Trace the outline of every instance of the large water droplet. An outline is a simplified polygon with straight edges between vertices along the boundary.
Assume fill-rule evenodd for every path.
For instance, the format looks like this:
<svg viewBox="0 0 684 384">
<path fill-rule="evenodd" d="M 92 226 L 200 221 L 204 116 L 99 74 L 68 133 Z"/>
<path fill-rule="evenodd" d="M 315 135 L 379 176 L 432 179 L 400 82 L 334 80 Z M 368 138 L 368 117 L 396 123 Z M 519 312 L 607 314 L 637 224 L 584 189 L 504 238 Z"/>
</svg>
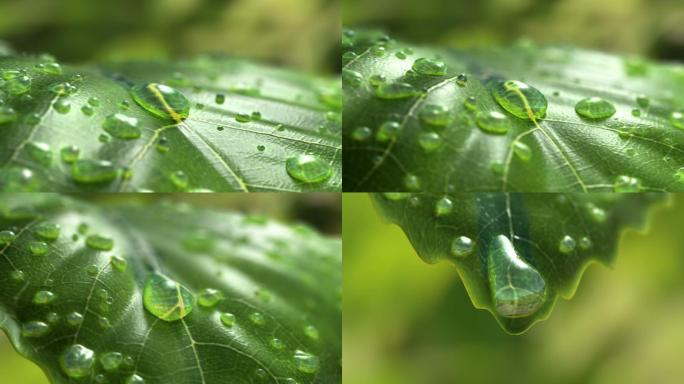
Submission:
<svg viewBox="0 0 684 384">
<path fill-rule="evenodd" d="M 99 184 L 108 183 L 117 178 L 117 171 L 109 161 L 102 160 L 80 159 L 73 163 L 71 175 L 75 182 L 85 184 Z"/>
<path fill-rule="evenodd" d="M 125 271 L 127 267 L 127 263 L 126 259 L 123 258 L 118 256 L 113 256 L 110 258 L 110 262 L 113 268 L 118 271 L 121 272 Z"/>
<path fill-rule="evenodd" d="M 163 119 L 172 120 L 179 122 L 189 116 L 190 104 L 186 97 L 179 91 L 167 85 L 154 83 L 135 86 L 131 90 L 132 96 L 136 103 L 152 114 Z"/>
<path fill-rule="evenodd" d="M 6 245 L 10 243 L 16 238 L 16 234 L 13 231 L 9 230 L 4 230 L 0 231 L 0 246 L 2 246 Z"/>
<path fill-rule="evenodd" d="M 101 355 L 99 360 L 104 370 L 109 372 L 117 370 L 121 365 L 123 361 L 123 355 L 118 352 L 107 352 Z"/>
<path fill-rule="evenodd" d="M 584 118 L 592 120 L 602 120 L 610 117 L 616 113 L 616 109 L 611 103 L 604 99 L 599 97 L 590 97 L 580 100 L 575 106 L 575 110 L 577 114 Z"/>
<path fill-rule="evenodd" d="M 466 236 L 459 236 L 452 241 L 451 246 L 451 253 L 455 256 L 460 257 L 464 257 L 468 255 L 472 252 L 474 245 L 472 239 Z"/>
<path fill-rule="evenodd" d="M 388 100 L 397 100 L 409 98 L 413 97 L 421 93 L 410 84 L 403 82 L 398 82 L 386 83 L 382 83 L 377 86 L 375 94 L 377 98 Z"/>
<path fill-rule="evenodd" d="M 477 114 L 477 118 L 476 122 L 479 128 L 485 132 L 495 134 L 506 134 L 509 129 L 510 123 L 505 115 L 497 111 L 493 111 L 487 112 L 482 111 Z"/>
<path fill-rule="evenodd" d="M 315 155 L 307 154 L 301 154 L 299 155 L 288 158 L 286 162 L 286 171 L 292 178 L 305 183 L 313 183 L 325 181 L 332 175 L 332 167 L 326 162 Z"/>
<path fill-rule="evenodd" d="M 235 316 L 231 313 L 221 313 L 220 318 L 221 323 L 225 326 L 230 328 L 231 327 L 235 324 Z"/>
<path fill-rule="evenodd" d="M 60 364 L 63 371 L 68 377 L 77 379 L 91 375 L 91 374 L 95 359 L 95 352 L 79 344 L 75 344 L 66 349 L 62 354 L 60 358 Z"/>
<path fill-rule="evenodd" d="M 49 247 L 47 243 L 40 241 L 31 241 L 29 244 L 29 249 L 32 255 L 37 256 L 41 256 L 45 255 L 49 251 Z"/>
<path fill-rule="evenodd" d="M 435 76 L 444 76 L 447 72 L 447 66 L 443 61 L 435 59 L 425 58 L 418 58 L 413 64 L 412 68 L 416 73 L 424 75 Z"/>
<path fill-rule="evenodd" d="M 59 236 L 61 231 L 61 227 L 59 224 L 53 223 L 44 222 L 39 224 L 35 226 L 33 231 L 36 235 L 44 240 L 51 241 L 56 240 Z"/>
<path fill-rule="evenodd" d="M 32 321 L 22 324 L 21 333 L 23 337 L 32 338 L 42 337 L 50 332 L 50 327 L 47 323 L 40 321 Z"/>
<path fill-rule="evenodd" d="M 102 125 L 105 131 L 114 137 L 127 140 L 130 139 L 136 139 L 140 137 L 142 133 L 140 127 L 139 120 L 134 117 L 130 117 L 121 113 L 115 113 L 106 117 Z"/>
<path fill-rule="evenodd" d="M 320 363 L 318 357 L 306 352 L 300 350 L 296 350 L 294 354 L 294 358 L 297 369 L 302 372 L 307 373 L 316 373 L 320 367 Z"/>
<path fill-rule="evenodd" d="M 489 245 L 488 254 L 488 269 L 490 288 L 495 309 L 499 315 L 512 318 L 529 316 L 535 313 L 543 304 L 546 292 L 546 286 L 544 280 L 537 270 L 519 256 L 511 241 L 505 235 L 497 235 Z"/>
<path fill-rule="evenodd" d="M 395 121 L 384 121 L 379 127 L 376 133 L 375 139 L 379 142 L 386 142 L 390 140 L 395 139 L 400 133 L 402 128 L 401 124 Z"/>
<path fill-rule="evenodd" d="M 444 141 L 438 133 L 434 132 L 421 132 L 418 136 L 418 142 L 421 148 L 427 153 L 431 153 L 440 148 Z"/>
<path fill-rule="evenodd" d="M 87 237 L 86 240 L 86 244 L 89 248 L 101 251 L 109 251 L 113 249 L 114 243 L 113 239 L 102 235 L 95 234 Z"/>
<path fill-rule="evenodd" d="M 358 127 L 353 130 L 352 135 L 352 139 L 356 141 L 365 141 L 369 139 L 372 135 L 372 130 L 369 128 L 364 126 L 362 127 Z"/>
<path fill-rule="evenodd" d="M 420 120 L 425 124 L 432 126 L 436 126 L 441 127 L 449 125 L 452 119 L 451 113 L 447 107 L 440 105 L 428 104 L 420 109 L 419 116 Z"/>
<path fill-rule="evenodd" d="M 515 80 L 499 81 L 492 87 L 492 94 L 499 105 L 508 112 L 521 119 L 532 120 L 542 119 L 545 116 L 547 108 L 547 101 L 543 94 L 535 88 L 525 83 Z"/>
<path fill-rule="evenodd" d="M 145 309 L 152 314 L 162 320 L 171 322 L 181 319 L 188 315 L 194 308 L 195 302 L 195 298 L 191 292 L 179 283 L 163 275 L 156 273 L 152 273 L 146 278 L 143 296 Z"/>
<path fill-rule="evenodd" d="M 362 74 L 356 71 L 348 69 L 344 69 L 342 72 L 342 77 L 343 85 L 347 87 L 354 88 L 359 88 L 363 83 L 364 78 Z"/>
</svg>

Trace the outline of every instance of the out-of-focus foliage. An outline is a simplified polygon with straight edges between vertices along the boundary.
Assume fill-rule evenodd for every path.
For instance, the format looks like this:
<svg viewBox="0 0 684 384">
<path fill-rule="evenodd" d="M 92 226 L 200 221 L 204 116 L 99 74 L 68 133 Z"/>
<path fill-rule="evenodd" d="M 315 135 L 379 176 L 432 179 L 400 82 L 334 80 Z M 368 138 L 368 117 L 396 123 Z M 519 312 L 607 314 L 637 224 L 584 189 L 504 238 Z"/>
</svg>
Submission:
<svg viewBox="0 0 684 384">
<path fill-rule="evenodd" d="M 518 38 L 527 37 L 538 43 L 569 43 L 573 45 L 626 54 L 638 54 L 660 59 L 684 60 L 684 8 L 679 0 L 480 0 L 425 0 L 421 1 L 405 0 L 345 0 L 342 7 L 344 25 L 357 27 L 361 26 L 382 27 L 395 35 L 412 41 L 433 44 L 468 46 L 479 46 L 506 43 Z"/>
<path fill-rule="evenodd" d="M 344 221 L 344 272 L 343 353 L 345 381 L 356 384 L 463 383 L 642 383 L 646 382 L 679 383 L 684 372 L 681 362 L 684 354 L 684 281 L 681 276 L 684 265 L 684 241 L 680 235 L 684 213 L 684 195 L 677 195 L 672 209 L 658 209 L 651 214 L 649 230 L 645 233 L 629 231 L 622 237 L 613 269 L 595 264 L 588 268 L 572 302 L 559 301 L 555 309 L 555 315 L 533 328 L 523 337 L 506 335 L 489 317 L 488 312 L 474 310 L 454 268 L 447 264 L 426 265 L 418 257 L 399 227 L 381 222 L 365 194 L 346 194 L 343 199 Z"/>
<path fill-rule="evenodd" d="M 0 3 L 0 37 L 22 52 L 37 53 L 47 52 L 64 61 L 75 62 L 94 59 L 122 59 L 189 56 L 204 53 L 222 53 L 266 61 L 291 67 L 330 73 L 337 71 L 339 59 L 340 7 L 338 0 L 130 0 L 104 1 L 77 0 L 5 0 Z"/>
</svg>

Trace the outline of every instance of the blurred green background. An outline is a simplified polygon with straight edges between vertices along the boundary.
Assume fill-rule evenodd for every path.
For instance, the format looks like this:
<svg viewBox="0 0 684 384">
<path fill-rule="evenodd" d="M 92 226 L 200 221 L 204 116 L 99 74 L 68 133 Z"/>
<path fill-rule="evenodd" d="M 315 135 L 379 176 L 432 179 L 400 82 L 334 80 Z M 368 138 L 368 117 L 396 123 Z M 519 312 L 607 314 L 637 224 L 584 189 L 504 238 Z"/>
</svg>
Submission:
<svg viewBox="0 0 684 384">
<path fill-rule="evenodd" d="M 621 239 L 615 265 L 611 268 L 596 263 L 588 268 L 572 301 L 559 300 L 548 320 L 538 323 L 525 334 L 516 337 L 505 333 L 488 311 L 474 309 L 454 267 L 447 262 L 429 266 L 419 258 L 398 226 L 382 223 L 366 194 L 345 194 L 343 198 L 343 246 L 344 250 L 343 373 L 345 383 L 361 384 L 506 383 L 602 384 L 615 383 L 681 383 L 684 371 L 684 240 L 682 236 L 684 211 L 684 194 L 677 196 L 671 208 L 657 207 L 651 213 L 648 231 L 628 230 Z"/>
<path fill-rule="evenodd" d="M 221 53 L 260 60 L 321 73 L 338 73 L 340 58 L 340 0 L 122 0 L 108 1 L 86 0 L 1 0 L 0 5 L 0 40 L 6 40 L 17 52 L 50 53 L 58 59 L 70 62 L 109 59 L 184 57 L 204 53 Z"/>
<path fill-rule="evenodd" d="M 132 203 L 141 204 L 149 204 L 163 199 L 176 201 L 180 204 L 191 204 L 197 206 L 238 211 L 246 213 L 267 215 L 282 222 L 295 223 L 304 223 L 317 229 L 326 234 L 339 237 L 341 230 L 341 195 L 332 193 L 309 193 L 305 194 L 289 193 L 268 193 L 248 194 L 226 193 L 207 194 L 94 194 L 75 196 L 75 197 L 100 204 Z M 9 343 L 4 333 L 0 330 L 0 384 L 48 384 L 47 380 L 40 368 L 17 354 Z"/>
<path fill-rule="evenodd" d="M 344 26 L 383 28 L 392 35 L 417 43 L 465 47 L 507 43 L 522 38 L 528 38 L 534 42 L 555 44 L 564 43 L 611 52 L 641 55 L 658 59 L 684 61 L 684 6 L 681 0 L 419 0 L 344 0 L 342 7 Z"/>
</svg>

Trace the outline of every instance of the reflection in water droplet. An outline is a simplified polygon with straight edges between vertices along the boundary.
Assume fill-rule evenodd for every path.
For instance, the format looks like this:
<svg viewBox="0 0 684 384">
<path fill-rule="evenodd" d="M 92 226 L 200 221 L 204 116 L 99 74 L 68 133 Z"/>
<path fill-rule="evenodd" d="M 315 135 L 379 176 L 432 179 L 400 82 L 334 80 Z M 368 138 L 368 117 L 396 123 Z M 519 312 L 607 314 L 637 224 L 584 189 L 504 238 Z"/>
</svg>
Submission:
<svg viewBox="0 0 684 384">
<path fill-rule="evenodd" d="M 190 104 L 186 97 L 179 91 L 167 85 L 154 83 L 141 84 L 143 85 L 134 86 L 131 90 L 131 94 L 135 102 L 151 114 L 157 117 L 178 122 L 185 119 L 189 116 L 190 108 Z"/>
<path fill-rule="evenodd" d="M 146 278 L 143 296 L 144 308 L 153 315 L 165 321 L 176 321 L 188 315 L 194 308 L 195 302 L 195 298 L 191 292 L 179 283 L 167 277 L 157 273 L 152 273 Z"/>
<path fill-rule="evenodd" d="M 95 235 L 91 235 L 87 237 L 86 241 L 86 245 L 91 248 L 97 250 L 105 251 L 109 251 L 113 249 L 114 242 L 112 238 L 96 234 Z"/>
<path fill-rule="evenodd" d="M 531 316 L 540 308 L 544 301 L 546 292 L 546 283 L 537 270 L 520 257 L 511 241 L 505 235 L 498 235 L 490 242 L 487 256 L 489 280 L 494 307 L 497 313 L 502 316 L 511 318 Z"/>
</svg>

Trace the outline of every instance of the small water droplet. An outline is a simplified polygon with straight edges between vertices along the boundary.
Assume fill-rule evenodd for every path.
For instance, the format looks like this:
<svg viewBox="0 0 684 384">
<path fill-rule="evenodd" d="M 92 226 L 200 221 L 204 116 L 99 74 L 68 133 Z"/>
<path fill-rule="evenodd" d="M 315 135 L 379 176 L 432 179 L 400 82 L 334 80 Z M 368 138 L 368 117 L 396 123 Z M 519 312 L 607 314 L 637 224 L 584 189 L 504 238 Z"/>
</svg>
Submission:
<svg viewBox="0 0 684 384">
<path fill-rule="evenodd" d="M 483 111 L 477 114 L 477 118 L 476 122 L 479 128 L 483 131 L 487 133 L 496 134 L 506 134 L 509 129 L 510 123 L 505 115 L 497 111 L 491 111 L 487 112 Z"/>
<path fill-rule="evenodd" d="M 318 329 L 312 325 L 308 325 L 304 327 L 304 334 L 310 339 L 314 341 L 318 341 L 320 337 Z"/>
<path fill-rule="evenodd" d="M 451 244 L 451 252 L 454 256 L 459 257 L 464 257 L 470 254 L 474 247 L 474 243 L 470 237 L 464 236 L 459 236 L 454 239 Z"/>
<path fill-rule="evenodd" d="M 87 236 L 86 241 L 86 245 L 91 248 L 96 250 L 103 251 L 108 251 L 112 250 L 114 245 L 114 241 L 112 238 L 97 234 Z"/>
<path fill-rule="evenodd" d="M 387 81 L 387 79 L 385 75 L 381 74 L 375 74 L 370 76 L 368 80 L 370 85 L 373 87 L 377 87 L 381 85 Z"/>
<path fill-rule="evenodd" d="M 451 113 L 447 107 L 440 105 L 428 104 L 420 109 L 419 116 L 421 122 L 427 125 L 441 127 L 449 125 L 452 121 L 452 117 Z"/>
<path fill-rule="evenodd" d="M 468 110 L 473 111 L 477 111 L 477 99 L 473 96 L 469 96 L 463 101 L 464 107 Z"/>
<path fill-rule="evenodd" d="M 94 109 L 92 106 L 86 104 L 81 107 L 81 111 L 84 115 L 89 116 L 95 115 L 94 114 L 95 110 Z"/>
<path fill-rule="evenodd" d="M 179 170 L 174 172 L 169 175 L 169 179 L 174 186 L 178 189 L 180 190 L 184 190 L 188 188 L 189 184 L 189 178 L 186 173 L 181 170 Z"/>
<path fill-rule="evenodd" d="M 639 192 L 641 188 L 641 181 L 637 178 L 625 175 L 621 175 L 616 178 L 613 188 L 615 192 L 621 192 L 625 193 L 632 192 Z"/>
<path fill-rule="evenodd" d="M 591 238 L 584 236 L 580 238 L 579 245 L 581 249 L 586 250 L 590 248 L 591 248 L 592 244 Z"/>
<path fill-rule="evenodd" d="M 411 84 L 399 81 L 398 82 L 386 83 L 380 83 L 377 87 L 375 93 L 376 97 L 380 99 L 389 100 L 399 100 L 409 98 L 416 96 L 420 94 L 420 92 L 414 88 Z"/>
<path fill-rule="evenodd" d="M 453 204 L 452 200 L 445 196 L 441 198 L 436 202 L 434 212 L 436 216 L 445 216 L 450 214 L 453 210 Z"/>
<path fill-rule="evenodd" d="M 16 112 L 12 107 L 3 105 L 0 105 L 0 124 L 3 124 L 12 122 L 16 120 L 18 116 Z"/>
<path fill-rule="evenodd" d="M 40 321 L 32 321 L 22 324 L 21 333 L 23 337 L 32 338 L 42 337 L 50 332 L 50 327 L 47 323 Z"/>
<path fill-rule="evenodd" d="M 78 160 L 80 154 L 80 150 L 78 147 L 74 145 L 69 145 L 71 146 L 66 146 L 61 149 L 60 151 L 60 155 L 63 162 L 68 163 L 68 164 L 73 163 L 77 160 Z"/>
<path fill-rule="evenodd" d="M 41 291 L 36 292 L 33 297 L 32 302 L 35 304 L 41 305 L 48 304 L 54 301 L 55 297 L 56 297 L 54 293 L 50 291 L 45 290 L 41 290 Z"/>
<path fill-rule="evenodd" d="M 215 289 L 207 288 L 199 294 L 197 299 L 199 305 L 206 308 L 210 308 L 215 306 L 224 299 L 223 293 Z"/>
<path fill-rule="evenodd" d="M 47 243 L 40 241 L 33 241 L 29 243 L 29 249 L 32 255 L 37 256 L 42 256 L 48 253 L 49 249 L 49 247 Z"/>
<path fill-rule="evenodd" d="M 421 148 L 427 153 L 431 153 L 440 148 L 443 143 L 443 139 L 438 133 L 434 132 L 421 132 L 418 136 L 418 142 Z"/>
<path fill-rule="evenodd" d="M 599 97 L 591 97 L 580 100 L 575 106 L 575 110 L 577 114 L 584 118 L 592 120 L 601 120 L 606 119 L 612 116 L 616 113 L 616 109 L 611 103 L 604 99 Z"/>
<path fill-rule="evenodd" d="M 77 327 L 81 325 L 83 321 L 83 316 L 81 313 L 74 311 L 75 312 L 70 312 L 66 317 L 67 324 L 73 327 Z"/>
<path fill-rule="evenodd" d="M 190 104 L 186 97 L 179 91 L 167 85 L 154 83 L 148 83 L 142 85 L 134 86 L 131 90 L 131 94 L 135 102 L 151 114 L 157 117 L 178 122 L 185 119 L 189 116 Z"/>
<path fill-rule="evenodd" d="M 118 256 L 113 256 L 110 258 L 110 262 L 113 268 L 118 271 L 121 272 L 125 271 L 127 267 L 127 263 L 126 259 L 123 258 Z"/>
<path fill-rule="evenodd" d="M 676 128 L 684 130 L 684 113 L 677 111 L 670 113 L 670 121 L 672 125 Z"/>
<path fill-rule="evenodd" d="M 362 85 L 364 80 L 363 75 L 359 72 L 353 70 L 347 69 L 342 70 L 342 76 L 343 86 L 353 88 L 358 88 Z"/>
<path fill-rule="evenodd" d="M 320 367 L 320 363 L 318 357 L 306 352 L 300 350 L 296 350 L 294 354 L 294 359 L 298 370 L 305 373 L 316 373 Z"/>
<path fill-rule="evenodd" d="M 462 73 L 463 74 L 459 74 L 456 79 L 456 84 L 460 87 L 465 87 L 466 85 L 468 80 L 467 75 Z"/>
<path fill-rule="evenodd" d="M 35 234 L 43 240 L 52 241 L 56 240 L 59 236 L 61 232 L 61 226 L 58 224 L 45 222 L 39 224 L 35 226 L 33 230 Z"/>
<path fill-rule="evenodd" d="M 561 253 L 568 254 L 574 252 L 574 251 L 576 247 L 576 242 L 574 238 L 568 235 L 565 236 L 560 239 L 558 248 Z"/>
<path fill-rule="evenodd" d="M 404 185 L 406 189 L 415 191 L 420 189 L 421 185 L 420 179 L 415 175 L 411 174 L 406 174 L 403 180 Z"/>
<path fill-rule="evenodd" d="M 52 160 L 52 154 L 51 147 L 47 143 L 41 142 L 28 142 L 25 148 L 28 153 L 32 159 L 39 163 L 47 166 L 51 164 Z"/>
<path fill-rule="evenodd" d="M 123 355 L 118 352 L 107 352 L 102 354 L 99 360 L 104 370 L 109 372 L 117 370 L 121 365 L 123 361 Z"/>
<path fill-rule="evenodd" d="M 325 181 L 332 175 L 332 167 L 326 162 L 315 155 L 307 154 L 301 154 L 296 156 L 291 157 L 286 160 L 286 171 L 292 178 L 305 183 L 313 183 Z"/>
<path fill-rule="evenodd" d="M 277 350 L 282 350 L 285 346 L 284 342 L 280 339 L 276 338 L 272 338 L 270 342 L 271 347 Z"/>
<path fill-rule="evenodd" d="M 221 93 L 217 93 L 215 96 L 215 103 L 218 104 L 223 104 L 225 101 L 225 95 Z"/>
<path fill-rule="evenodd" d="M 124 384 L 144 384 L 145 382 L 145 380 L 140 376 L 136 374 L 133 374 L 127 378 Z"/>
<path fill-rule="evenodd" d="M 53 107 L 58 113 L 63 114 L 64 114 L 68 113 L 71 109 L 71 104 L 69 100 L 64 97 L 60 97 L 53 103 Z"/>
<path fill-rule="evenodd" d="M 517 140 L 512 143 L 512 148 L 515 155 L 521 160 L 526 162 L 530 160 L 532 156 L 532 153 L 530 147 L 524 143 L 522 143 L 522 142 Z"/>
<path fill-rule="evenodd" d="M 21 270 L 13 270 L 10 274 L 10 278 L 15 281 L 24 281 L 26 276 L 25 277 L 25 273 Z"/>
<path fill-rule="evenodd" d="M 143 296 L 144 308 L 153 315 L 165 321 L 175 321 L 185 317 L 194 309 L 195 302 L 195 298 L 191 292 L 179 283 L 163 275 L 156 273 L 152 273 L 146 278 Z"/>
<path fill-rule="evenodd" d="M 356 127 L 352 133 L 352 139 L 356 141 L 362 141 L 360 142 L 367 141 L 372 135 L 372 130 L 369 128 L 364 126 L 362 127 Z"/>
<path fill-rule="evenodd" d="M 257 312 L 254 312 L 249 315 L 249 317 L 250 321 L 255 324 L 257 325 L 261 325 L 265 324 L 265 319 L 263 315 L 261 313 Z"/>
<path fill-rule="evenodd" d="M 77 379 L 92 375 L 91 374 L 95 359 L 95 352 L 79 344 L 75 344 L 67 348 L 62 354 L 60 358 L 60 364 L 63 371 L 68 377 Z"/>
<path fill-rule="evenodd" d="M 102 160 L 80 159 L 73 163 L 71 175 L 75 182 L 83 184 L 102 184 L 112 182 L 117 176 L 117 171 L 109 161 Z"/>
<path fill-rule="evenodd" d="M 13 231 L 9 230 L 3 230 L 1 231 L 0 232 L 0 246 L 4 246 L 11 243 L 16 237 L 16 235 Z"/>
<path fill-rule="evenodd" d="M 391 121 L 384 121 L 379 127 L 376 133 L 375 137 L 376 141 L 381 142 L 386 142 L 390 140 L 394 139 L 398 136 L 401 131 L 402 127 L 399 122 Z"/>
<path fill-rule="evenodd" d="M 98 97 L 94 96 L 88 99 L 88 104 L 92 106 L 92 107 L 96 107 L 100 105 L 100 101 Z"/>
<path fill-rule="evenodd" d="M 444 76 L 447 72 L 447 66 L 443 61 L 435 59 L 425 58 L 419 58 L 414 61 L 412 68 L 416 73 L 424 75 L 433 76 Z"/>
<path fill-rule="evenodd" d="M 104 130 L 114 137 L 125 140 L 136 139 L 140 137 L 142 132 L 140 128 L 140 124 L 138 119 L 134 117 L 130 117 L 121 113 L 115 113 L 106 117 L 102 125 Z"/>
<path fill-rule="evenodd" d="M 646 108 L 648 107 L 650 103 L 650 99 L 648 96 L 644 95 L 639 95 L 636 97 L 636 101 L 639 107 L 640 106 L 642 108 Z"/>
<path fill-rule="evenodd" d="M 220 318 L 221 323 L 225 326 L 230 328 L 231 327 L 235 324 L 235 316 L 231 313 L 221 313 Z"/>
</svg>

